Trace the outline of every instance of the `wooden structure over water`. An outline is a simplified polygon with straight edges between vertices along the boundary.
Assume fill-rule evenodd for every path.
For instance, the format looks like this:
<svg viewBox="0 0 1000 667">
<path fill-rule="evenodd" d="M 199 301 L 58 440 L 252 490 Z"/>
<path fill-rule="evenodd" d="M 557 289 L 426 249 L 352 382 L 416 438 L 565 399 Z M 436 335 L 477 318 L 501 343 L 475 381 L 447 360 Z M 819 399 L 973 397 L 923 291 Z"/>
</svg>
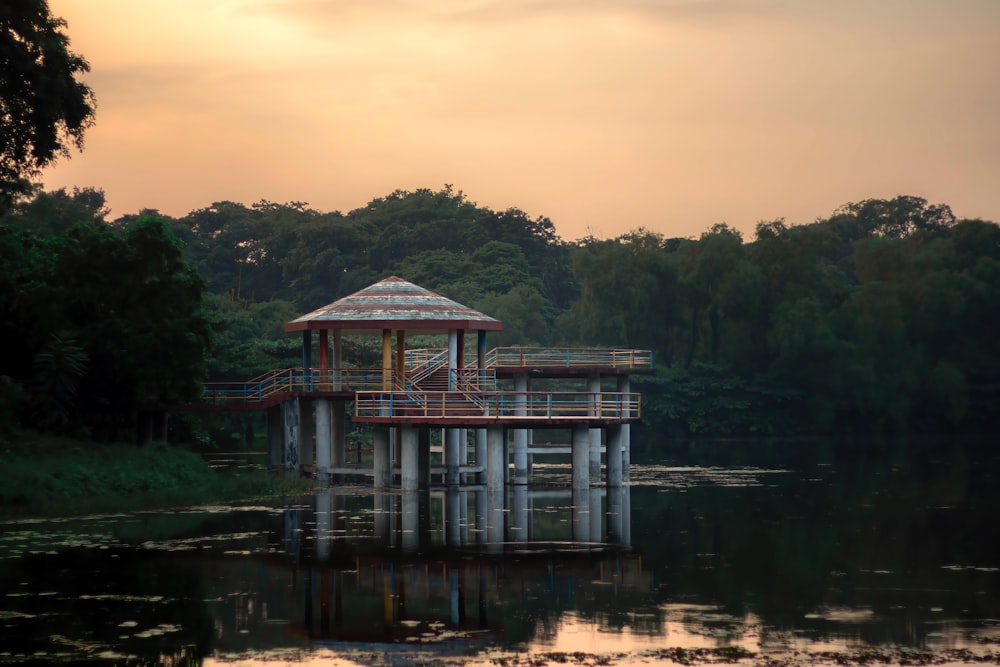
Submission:
<svg viewBox="0 0 1000 667">
<path fill-rule="evenodd" d="M 201 409 L 234 410 L 268 410 L 269 464 L 290 469 L 314 469 L 321 479 L 360 472 L 344 460 L 347 403 L 353 403 L 352 423 L 370 423 L 374 429 L 374 462 L 370 469 L 376 487 L 388 487 L 398 481 L 403 490 L 424 488 L 431 482 L 430 429 L 443 429 L 443 481 L 450 486 L 473 480 L 495 490 L 507 483 L 526 484 L 529 465 L 529 433 L 539 429 L 570 429 L 574 487 L 584 488 L 601 481 L 601 453 L 605 452 L 605 484 L 618 487 L 629 474 L 629 424 L 641 418 L 640 396 L 630 391 L 630 375 L 652 372 L 651 353 L 640 350 L 506 347 L 486 350 L 486 333 L 502 329 L 502 322 L 399 278 L 393 276 L 286 324 L 285 330 L 303 334 L 302 367 L 274 371 L 245 382 L 207 384 Z M 381 367 L 350 368 L 342 357 L 344 335 L 381 336 Z M 447 336 L 447 347 L 407 349 L 407 338 L 426 334 Z M 466 334 L 476 332 L 474 353 L 466 351 Z M 545 391 L 532 391 L 532 381 L 546 380 Z M 513 453 L 513 475 L 508 466 Z"/>
</svg>

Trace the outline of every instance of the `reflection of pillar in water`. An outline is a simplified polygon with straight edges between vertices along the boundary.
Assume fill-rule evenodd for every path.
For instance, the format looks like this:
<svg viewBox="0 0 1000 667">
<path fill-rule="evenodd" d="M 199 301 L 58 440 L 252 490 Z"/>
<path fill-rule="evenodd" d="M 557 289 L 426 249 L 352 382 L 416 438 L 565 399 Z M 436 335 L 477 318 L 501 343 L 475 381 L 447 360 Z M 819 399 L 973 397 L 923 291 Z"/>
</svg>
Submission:
<svg viewBox="0 0 1000 667">
<path fill-rule="evenodd" d="M 334 609 L 333 622 L 336 627 L 341 627 L 343 624 L 343 571 L 337 570 L 335 575 L 334 584 Z"/>
<path fill-rule="evenodd" d="M 475 509 L 475 527 L 476 543 L 481 544 L 487 542 L 487 510 L 488 506 L 487 499 L 487 491 L 481 488 L 474 491 Z"/>
<path fill-rule="evenodd" d="M 386 635 L 390 635 L 395 618 L 395 610 L 393 590 L 394 578 L 394 569 L 391 564 L 382 571 L 383 583 L 383 626 Z"/>
<path fill-rule="evenodd" d="M 511 518 L 510 533 L 510 541 L 515 542 L 527 542 L 530 536 L 529 531 L 528 488 L 526 485 L 515 485 L 510 487 L 512 498 L 510 520 Z"/>
<path fill-rule="evenodd" d="M 420 493 L 414 489 L 402 492 L 401 506 L 401 547 L 404 553 L 415 553 L 419 551 L 420 539 Z"/>
<path fill-rule="evenodd" d="M 591 526 L 590 519 L 590 487 L 582 488 L 573 487 L 572 492 L 573 505 L 572 510 L 572 533 L 574 542 L 591 542 L 590 530 Z"/>
<path fill-rule="evenodd" d="M 487 541 L 490 546 L 490 551 L 495 552 L 502 552 L 504 541 L 504 497 L 503 486 L 498 489 L 488 489 L 486 493 L 487 509 L 486 527 Z"/>
<path fill-rule="evenodd" d="M 313 591 L 313 578 L 314 576 L 313 569 L 310 567 L 305 569 L 304 576 L 304 584 L 302 588 L 304 603 L 304 627 L 308 635 L 312 635 L 313 627 L 313 601 L 312 597 Z"/>
<path fill-rule="evenodd" d="M 461 452 L 460 441 L 461 429 L 447 428 L 444 432 L 445 441 L 444 446 L 445 472 L 445 481 L 447 485 L 458 485 L 460 482 L 460 458 Z"/>
<path fill-rule="evenodd" d="M 391 538 L 391 530 L 390 519 L 392 508 L 393 497 L 387 494 L 377 492 L 374 496 L 374 505 L 373 509 L 374 517 L 374 535 L 377 542 L 382 546 L 389 546 Z"/>
<path fill-rule="evenodd" d="M 317 561 L 324 562 L 329 556 L 332 543 L 332 533 L 331 529 L 332 515 L 331 511 L 332 489 L 327 489 L 316 494 L 315 507 L 316 534 L 314 539 Z"/>
<path fill-rule="evenodd" d="M 446 544 L 449 546 L 460 546 L 462 541 L 461 534 L 461 510 L 460 503 L 462 498 L 462 494 L 457 486 L 449 486 L 446 491 L 445 496 L 445 528 Z"/>
<path fill-rule="evenodd" d="M 623 543 L 623 523 L 624 519 L 623 510 L 625 487 L 619 486 L 608 486 L 607 491 L 607 540 L 609 544 L 620 545 Z"/>
<path fill-rule="evenodd" d="M 322 636 L 328 635 L 330 632 L 330 568 L 322 568 L 320 571 L 319 595 L 320 599 L 320 613 L 319 634 Z"/>
<path fill-rule="evenodd" d="M 589 497 L 590 528 L 589 532 L 591 541 L 600 542 L 603 534 L 602 518 L 603 520 L 602 505 L 603 488 L 598 487 L 591 487 Z"/>
<path fill-rule="evenodd" d="M 458 572 L 452 568 L 448 574 L 448 578 L 450 597 L 451 619 L 452 625 L 457 625 L 465 621 L 464 596 L 464 590 Z"/>
<path fill-rule="evenodd" d="M 624 486 L 622 489 L 622 533 L 621 546 L 627 548 L 631 548 L 631 498 L 630 494 L 631 490 L 631 486 Z"/>
</svg>

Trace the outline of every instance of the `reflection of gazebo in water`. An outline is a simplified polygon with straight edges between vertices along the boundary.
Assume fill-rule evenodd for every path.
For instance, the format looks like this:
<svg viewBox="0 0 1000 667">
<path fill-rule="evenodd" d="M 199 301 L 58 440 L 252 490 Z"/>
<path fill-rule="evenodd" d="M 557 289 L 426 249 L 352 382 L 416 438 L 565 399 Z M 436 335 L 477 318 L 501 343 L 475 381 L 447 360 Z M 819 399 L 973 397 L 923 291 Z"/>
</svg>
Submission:
<svg viewBox="0 0 1000 667">
<path fill-rule="evenodd" d="M 639 396 L 629 392 L 629 374 L 652 372 L 651 356 L 645 351 L 605 349 L 486 348 L 486 334 L 503 329 L 500 321 L 394 276 L 287 323 L 286 332 L 303 332 L 302 368 L 276 371 L 246 383 L 207 385 L 205 401 L 220 409 L 268 409 L 269 464 L 290 469 L 314 470 L 320 479 L 361 472 L 373 474 L 376 488 L 392 486 L 397 475 L 403 490 L 428 487 L 431 478 L 430 429 L 442 429 L 444 482 L 454 486 L 472 477 L 492 489 L 500 489 L 509 477 L 509 450 L 513 450 L 513 483 L 527 483 L 530 432 L 535 429 L 570 429 L 574 487 L 583 488 L 601 480 L 601 450 L 606 450 L 606 483 L 616 487 L 628 473 L 629 423 L 639 418 Z M 345 462 L 347 403 L 354 401 L 353 423 L 370 423 L 373 428 L 373 464 L 364 470 Z M 349 368 L 343 360 L 344 335 L 381 336 L 381 368 L 374 369 Z M 575 378 L 585 382 L 585 390 L 531 392 L 529 378 L 561 378 L 563 384 Z M 447 336 L 447 347 L 440 349 L 406 349 L 407 338 L 416 335 Z M 476 332 L 475 353 L 467 352 L 466 332 Z M 601 377 L 615 379 L 614 390 L 604 391 Z M 514 387 L 501 391 L 500 382 Z"/>
</svg>

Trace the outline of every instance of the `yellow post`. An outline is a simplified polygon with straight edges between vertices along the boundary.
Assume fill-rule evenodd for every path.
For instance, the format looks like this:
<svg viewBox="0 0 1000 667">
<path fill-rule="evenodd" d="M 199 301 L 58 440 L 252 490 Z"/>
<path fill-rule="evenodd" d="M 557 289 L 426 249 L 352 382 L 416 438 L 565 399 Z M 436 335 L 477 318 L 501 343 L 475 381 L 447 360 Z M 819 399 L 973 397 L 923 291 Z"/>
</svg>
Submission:
<svg viewBox="0 0 1000 667">
<path fill-rule="evenodd" d="M 392 338 L 390 329 L 383 329 L 382 336 L 382 391 L 392 391 Z"/>
</svg>

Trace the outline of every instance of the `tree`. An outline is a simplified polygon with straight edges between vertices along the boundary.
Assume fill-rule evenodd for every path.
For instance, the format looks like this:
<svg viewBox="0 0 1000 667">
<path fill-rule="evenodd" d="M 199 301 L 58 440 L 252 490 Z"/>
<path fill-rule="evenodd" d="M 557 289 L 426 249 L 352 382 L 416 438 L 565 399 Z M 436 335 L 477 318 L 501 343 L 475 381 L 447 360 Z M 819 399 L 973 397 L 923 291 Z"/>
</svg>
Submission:
<svg viewBox="0 0 1000 667">
<path fill-rule="evenodd" d="M 52 16 L 46 0 L 8 0 L 0 5 L 0 213 L 4 212 L 17 198 L 32 192 L 31 179 L 36 178 L 41 170 L 59 156 L 67 155 L 70 144 L 82 149 L 84 132 L 94 123 L 95 101 L 92 90 L 77 77 L 89 71 L 89 65 L 85 59 L 69 50 L 69 40 L 63 30 L 67 25 L 63 19 Z"/>
</svg>

